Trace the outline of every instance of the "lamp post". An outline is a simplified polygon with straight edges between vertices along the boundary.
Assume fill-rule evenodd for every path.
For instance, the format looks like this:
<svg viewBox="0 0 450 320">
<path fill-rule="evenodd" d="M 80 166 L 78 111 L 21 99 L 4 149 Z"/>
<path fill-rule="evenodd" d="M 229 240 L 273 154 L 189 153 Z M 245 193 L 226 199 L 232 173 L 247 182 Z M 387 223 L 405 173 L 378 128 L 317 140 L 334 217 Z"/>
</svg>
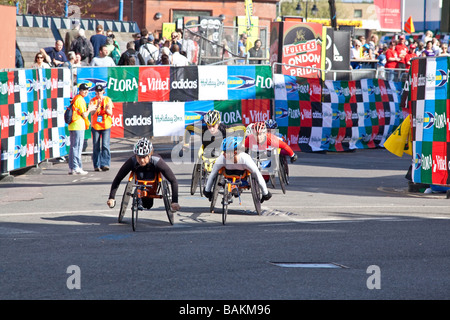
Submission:
<svg viewBox="0 0 450 320">
<path fill-rule="evenodd" d="M 308 3 L 311 1 L 315 1 L 313 0 L 299 0 L 299 1 L 295 10 L 296 10 L 297 14 L 300 15 L 300 13 L 302 10 L 300 3 L 300 2 L 304 2 L 306 3 L 305 18 L 306 23 L 308 19 Z M 316 15 L 318 11 L 318 9 L 315 3 L 314 3 L 312 8 L 311 9 L 311 13 L 314 15 Z"/>
</svg>

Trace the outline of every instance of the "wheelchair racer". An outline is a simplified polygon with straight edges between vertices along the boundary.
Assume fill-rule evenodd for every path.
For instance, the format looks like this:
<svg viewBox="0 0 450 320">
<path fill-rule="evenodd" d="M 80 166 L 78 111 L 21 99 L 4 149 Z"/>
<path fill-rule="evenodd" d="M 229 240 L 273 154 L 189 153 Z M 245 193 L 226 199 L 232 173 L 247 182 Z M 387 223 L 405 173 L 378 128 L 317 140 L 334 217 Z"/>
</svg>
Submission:
<svg viewBox="0 0 450 320">
<path fill-rule="evenodd" d="M 212 191 L 211 189 L 220 169 L 225 167 L 226 172 L 234 171 L 232 174 L 243 175 L 246 169 L 251 173 L 256 175 L 258 183 L 262 193 L 261 203 L 268 200 L 272 197 L 272 194 L 268 191 L 267 186 L 263 177 L 252 158 L 247 153 L 243 152 L 243 143 L 244 139 L 241 137 L 228 137 L 223 140 L 222 147 L 223 152 L 217 159 L 208 178 L 204 191 L 204 194 L 210 201 L 212 196 Z"/>
<path fill-rule="evenodd" d="M 115 196 L 121 182 L 130 172 L 133 172 L 138 180 L 154 180 L 158 173 L 160 173 L 171 183 L 172 197 L 171 210 L 175 212 L 181 209 L 178 203 L 178 182 L 173 172 L 168 165 L 159 155 L 155 154 L 152 143 L 146 138 L 140 138 L 134 146 L 134 155 L 127 160 L 118 171 L 112 183 L 108 200 L 107 201 L 107 205 L 112 209 L 115 205 Z M 142 205 L 144 208 L 149 209 L 153 206 L 153 198 L 147 197 L 142 198 Z"/>
<path fill-rule="evenodd" d="M 257 122 L 248 126 L 247 129 L 248 132 L 245 141 L 245 146 L 246 150 L 253 151 L 266 151 L 269 147 L 277 148 L 281 148 L 281 154 L 286 154 L 290 157 L 291 163 L 295 162 L 298 157 L 289 145 L 281 138 L 269 132 L 266 124 L 267 120 L 266 122 Z M 269 122 L 271 131 L 277 128 L 277 123 L 273 120 Z"/>
<path fill-rule="evenodd" d="M 220 149 L 223 139 L 231 135 L 244 136 L 245 128 L 242 124 L 225 125 L 221 120 L 220 112 L 216 110 L 209 110 L 204 116 L 202 122 L 199 121 L 187 126 L 185 132 L 183 149 L 188 150 L 191 134 L 200 134 L 202 145 L 199 151 L 199 159 L 203 152 L 207 158 L 214 158 L 218 157 L 220 153 Z"/>
</svg>

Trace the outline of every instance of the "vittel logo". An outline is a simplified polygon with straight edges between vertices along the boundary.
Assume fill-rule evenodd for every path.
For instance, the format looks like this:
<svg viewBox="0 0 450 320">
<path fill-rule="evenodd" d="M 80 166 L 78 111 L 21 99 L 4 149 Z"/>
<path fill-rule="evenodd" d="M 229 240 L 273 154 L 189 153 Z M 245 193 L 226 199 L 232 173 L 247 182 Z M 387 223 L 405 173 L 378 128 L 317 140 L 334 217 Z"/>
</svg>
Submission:
<svg viewBox="0 0 450 320">
<path fill-rule="evenodd" d="M 446 156 L 442 157 L 438 155 L 436 155 L 436 160 L 434 163 L 433 168 L 433 172 L 436 172 L 437 170 L 442 171 L 447 171 L 447 158 Z"/>
<path fill-rule="evenodd" d="M 125 125 L 128 126 L 142 126 L 151 125 L 152 123 L 152 118 L 150 117 L 143 117 L 141 114 L 139 117 L 135 115 L 131 118 L 126 118 L 125 121 Z"/>
<path fill-rule="evenodd" d="M 171 85 L 172 89 L 197 89 L 198 83 L 197 85 L 197 80 L 191 81 L 189 79 L 185 79 L 185 80 L 172 81 Z"/>
</svg>

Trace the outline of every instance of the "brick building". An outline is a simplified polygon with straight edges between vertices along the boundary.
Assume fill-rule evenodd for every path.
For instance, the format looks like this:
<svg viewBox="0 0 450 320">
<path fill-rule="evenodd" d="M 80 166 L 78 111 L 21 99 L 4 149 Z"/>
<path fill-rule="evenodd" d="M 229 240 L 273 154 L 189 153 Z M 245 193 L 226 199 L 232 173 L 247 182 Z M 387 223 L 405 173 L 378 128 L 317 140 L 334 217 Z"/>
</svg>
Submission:
<svg viewBox="0 0 450 320">
<path fill-rule="evenodd" d="M 224 0 L 220 1 L 208 0 L 186 0 L 182 1 L 162 0 L 123 0 L 123 20 L 128 21 L 137 21 L 139 28 L 146 28 L 151 31 L 159 32 L 162 28 L 162 23 L 169 22 L 174 22 L 179 18 L 185 16 L 216 16 L 225 15 L 224 26 L 233 26 L 235 17 L 245 15 L 245 9 L 244 0 Z M 118 20 L 119 16 L 119 1 L 99 0 L 95 0 L 95 4 L 89 11 L 89 15 L 82 18 L 90 18 Z M 270 22 L 276 18 L 278 0 L 253 0 L 254 15 L 259 17 L 259 25 L 270 28 Z"/>
</svg>

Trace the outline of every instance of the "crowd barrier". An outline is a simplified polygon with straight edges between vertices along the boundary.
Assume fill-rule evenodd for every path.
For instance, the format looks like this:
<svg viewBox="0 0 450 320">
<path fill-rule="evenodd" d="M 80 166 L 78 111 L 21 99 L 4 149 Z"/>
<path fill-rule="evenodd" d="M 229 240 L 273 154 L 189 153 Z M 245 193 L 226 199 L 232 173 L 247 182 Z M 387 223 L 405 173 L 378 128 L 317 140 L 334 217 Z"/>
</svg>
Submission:
<svg viewBox="0 0 450 320">
<path fill-rule="evenodd" d="M 182 136 L 186 126 L 201 119 L 204 113 L 213 108 L 221 112 L 223 122 L 227 124 L 240 123 L 247 125 L 256 121 L 263 121 L 274 117 L 279 123 L 281 132 L 294 149 L 303 151 L 328 150 L 337 151 L 362 147 L 377 147 L 399 121 L 401 114 L 399 107 L 400 84 L 374 79 L 355 81 L 324 81 L 273 75 L 271 66 L 257 65 L 237 66 L 191 66 L 183 67 L 163 66 L 85 67 L 76 69 L 76 84 L 87 83 L 91 88 L 86 101 L 94 96 L 94 85 L 102 83 L 107 94 L 114 102 L 112 137 L 163 136 Z M 44 160 L 67 155 L 69 150 L 68 130 L 63 118 L 64 108 L 70 104 L 73 83 L 70 69 L 55 68 L 51 69 L 26 69 L 0 73 L 1 164 L 2 173 L 37 164 Z M 349 135 L 357 131 L 359 135 Z"/>
</svg>

